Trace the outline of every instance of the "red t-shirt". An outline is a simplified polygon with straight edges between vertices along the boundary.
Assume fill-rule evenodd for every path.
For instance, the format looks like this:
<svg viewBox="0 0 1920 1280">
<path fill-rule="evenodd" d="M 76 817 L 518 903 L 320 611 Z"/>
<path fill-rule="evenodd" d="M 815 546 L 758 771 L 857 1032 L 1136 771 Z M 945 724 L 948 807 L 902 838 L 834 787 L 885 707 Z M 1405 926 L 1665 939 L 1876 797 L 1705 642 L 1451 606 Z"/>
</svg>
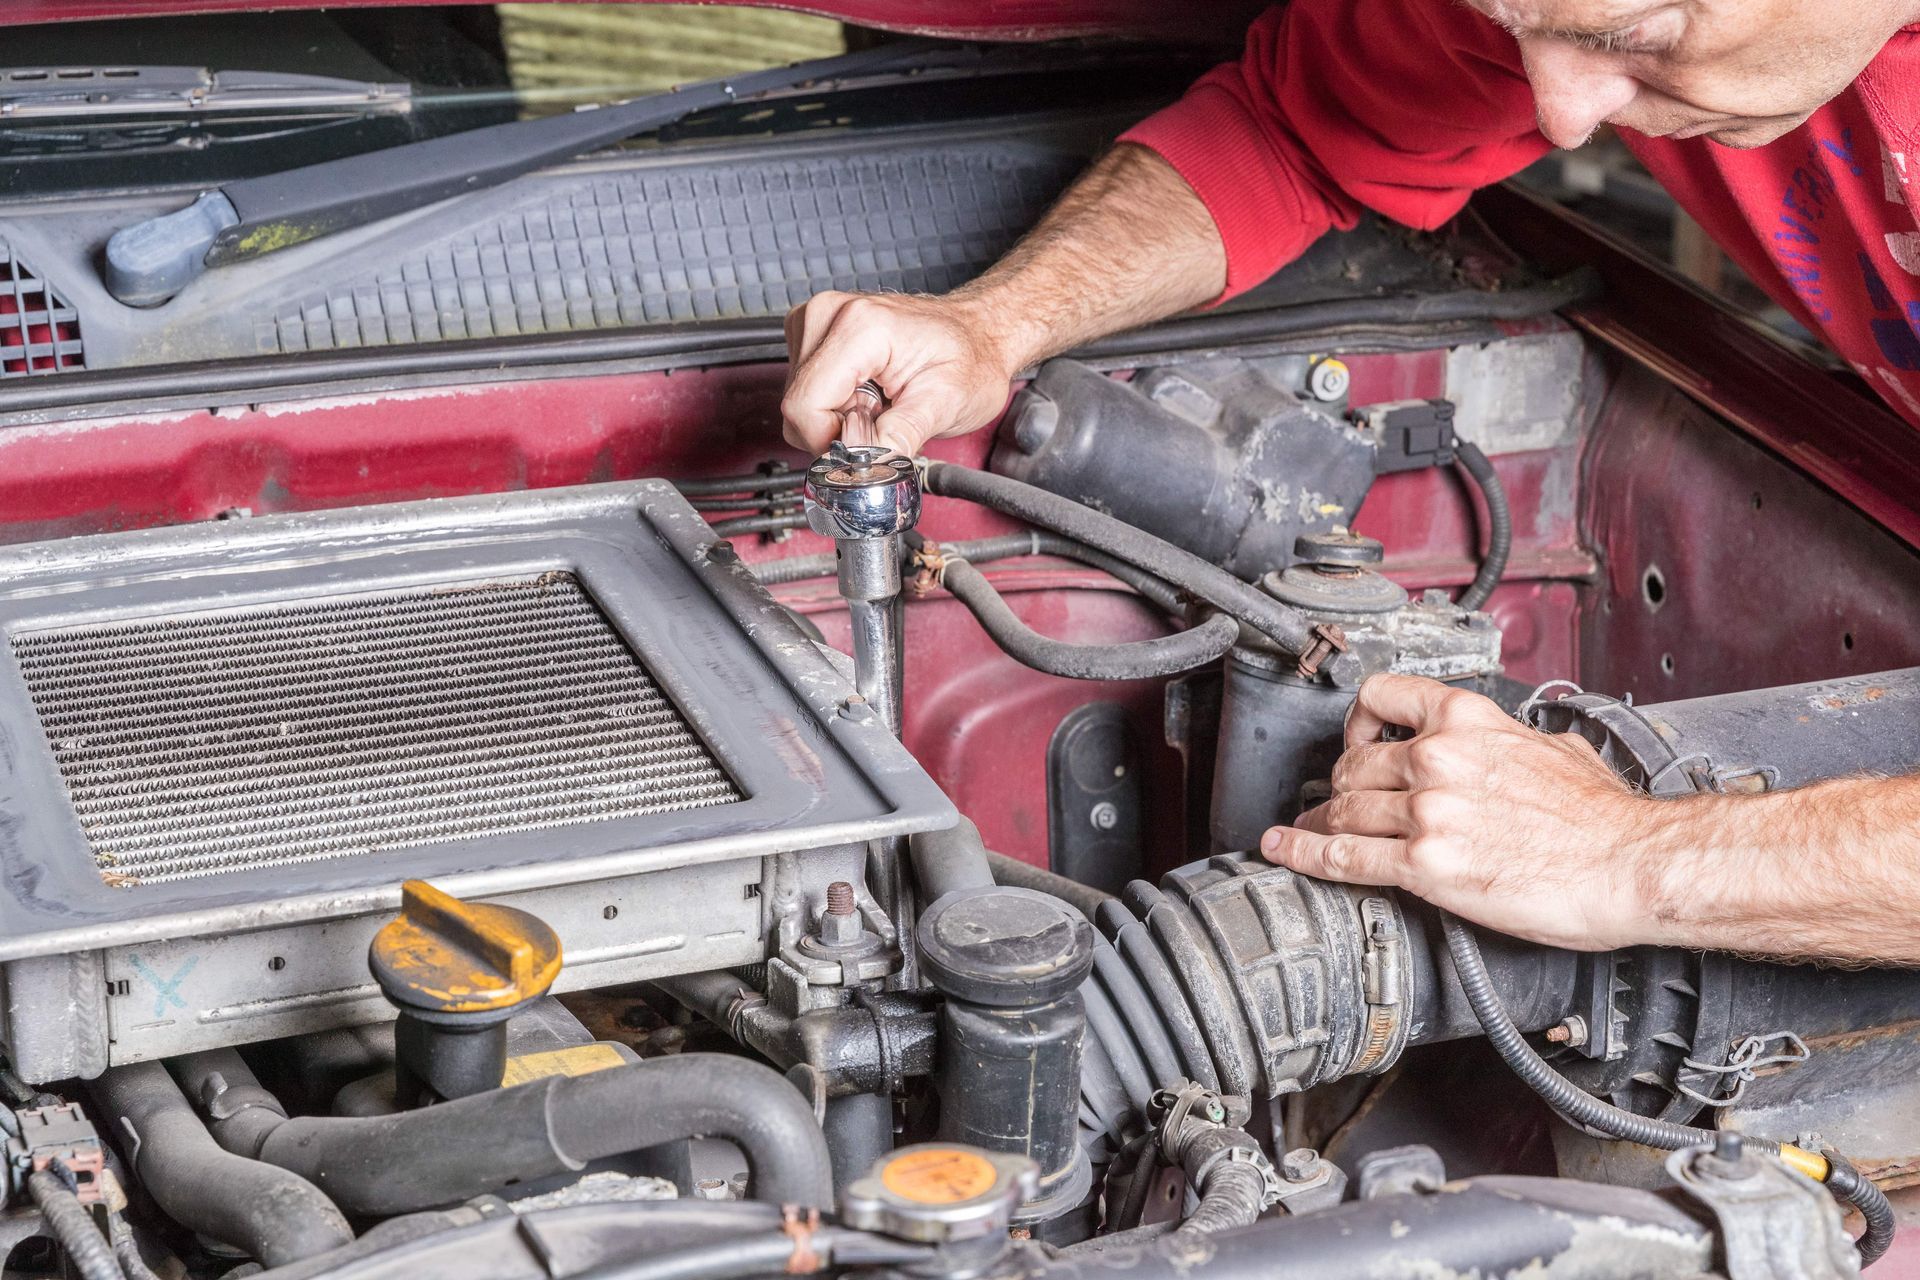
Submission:
<svg viewBox="0 0 1920 1280">
<path fill-rule="evenodd" d="M 1474 189 L 1505 179 L 1552 149 L 1535 126 L 1534 102 L 1511 34 L 1454 0 L 1297 0 L 1254 23 L 1242 59 L 1209 72 L 1181 100 L 1124 135 L 1165 156 L 1201 196 L 1223 235 L 1229 263 L 1226 297 L 1258 284 L 1331 227 L 1351 228 L 1366 208 L 1413 227 L 1434 228 L 1458 212 Z M 1920 24 L 1899 31 L 1855 82 L 1798 128 L 1762 148 L 1740 151 L 1703 139 L 1665 140 L 1619 131 L 1633 153 L 1752 279 L 1852 365 L 1898 412 L 1920 427 L 1920 226 L 1906 196 L 1920 180 Z"/>
</svg>

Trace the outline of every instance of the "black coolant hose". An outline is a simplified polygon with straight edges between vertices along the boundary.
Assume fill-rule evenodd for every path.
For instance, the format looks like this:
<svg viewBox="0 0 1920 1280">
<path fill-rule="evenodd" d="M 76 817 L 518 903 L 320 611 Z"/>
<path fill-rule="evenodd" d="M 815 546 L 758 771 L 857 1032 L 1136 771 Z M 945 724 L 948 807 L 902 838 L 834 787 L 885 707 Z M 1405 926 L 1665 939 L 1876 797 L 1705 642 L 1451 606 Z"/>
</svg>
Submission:
<svg viewBox="0 0 1920 1280">
<path fill-rule="evenodd" d="M 740 1149 L 748 1165 L 754 1199 L 815 1209 L 833 1205 L 832 1171 L 825 1137 L 804 1098 L 773 1069 L 744 1058 L 718 1054 L 689 1054 L 615 1067 L 576 1077 L 552 1077 L 396 1114 L 364 1117 L 323 1116 L 284 1118 L 265 1105 L 248 1106 L 210 1124 L 222 1146 L 308 1177 L 350 1213 L 382 1217 L 450 1204 L 518 1182 L 577 1171 L 590 1162 L 696 1136 L 723 1138 Z M 259 1088 L 242 1061 L 232 1051 L 211 1051 L 175 1061 L 190 1088 L 217 1073 L 228 1087 Z"/>
<path fill-rule="evenodd" d="M 1472 929 L 1451 913 L 1440 913 L 1447 946 L 1463 990 L 1491 1045 L 1515 1074 L 1556 1111 L 1571 1121 L 1616 1138 L 1668 1150 L 1715 1143 L 1718 1132 L 1629 1113 L 1587 1093 L 1556 1072 L 1526 1041 L 1500 1002 Z M 1857 1243 L 1863 1267 L 1882 1257 L 1894 1239 L 1893 1213 L 1883 1193 L 1845 1161 L 1757 1138 L 1747 1138 L 1749 1144 L 1780 1156 L 1792 1169 L 1822 1181 L 1835 1196 L 1859 1210 L 1867 1227 Z"/>
<path fill-rule="evenodd" d="M 1161 637 L 1124 643 L 1093 645 L 1070 643 L 1042 635 L 1025 624 L 978 569 L 965 559 L 945 557 L 940 572 L 940 583 L 971 612 L 986 632 L 1005 653 L 1027 667 L 1052 675 L 1085 680 L 1119 681 L 1167 677 L 1213 663 L 1226 654 L 1238 640 L 1240 623 L 1223 613 L 1216 613 L 1192 628 Z"/>
<path fill-rule="evenodd" d="M 111 1245 L 96 1227 L 90 1212 L 66 1183 L 52 1171 L 41 1168 L 28 1176 L 27 1185 L 28 1196 L 40 1210 L 51 1233 L 61 1246 L 81 1280 L 126 1280 Z"/>
<path fill-rule="evenodd" d="M 163 1064 L 148 1062 L 111 1068 L 89 1087 L 112 1131 L 133 1143 L 127 1154 L 141 1183 L 163 1212 L 189 1229 L 236 1248 L 269 1267 L 287 1264 L 343 1246 L 353 1239 L 352 1230 L 336 1205 L 313 1183 L 287 1170 L 231 1153 L 218 1144 Z"/>
<path fill-rule="evenodd" d="M 1456 443 L 1455 458 L 1480 491 L 1487 507 L 1489 523 L 1488 549 L 1471 584 L 1464 590 L 1456 602 L 1462 609 L 1477 610 L 1487 602 L 1504 575 L 1511 551 L 1513 527 L 1510 507 L 1503 485 L 1490 461 L 1476 444 L 1462 440 Z"/>
<path fill-rule="evenodd" d="M 1052 531 L 1116 557 L 1163 580 L 1255 629 L 1288 654 L 1303 655 L 1323 643 L 1316 627 L 1306 616 L 1270 597 L 1218 567 L 1163 540 L 1077 502 L 1014 479 L 945 462 L 929 461 L 924 466 L 924 487 L 928 493 L 976 502 L 999 512 Z"/>
<path fill-rule="evenodd" d="M 713 523 L 711 527 L 713 533 L 723 538 L 753 534 L 767 534 L 807 528 L 806 516 L 801 513 L 785 513 L 736 517 Z"/>
<path fill-rule="evenodd" d="M 804 486 L 807 473 L 802 471 L 759 473 L 674 480 L 672 484 L 680 493 L 691 498 L 706 498 L 740 494 L 762 496 L 797 490 Z"/>
<path fill-rule="evenodd" d="M 1178 616 L 1186 611 L 1180 590 L 1120 559 L 1049 531 L 1036 529 L 963 541 L 933 543 L 940 553 L 970 561 L 975 565 L 1018 557 L 1051 556 L 1074 560 L 1102 570 L 1126 584 L 1164 612 Z M 767 560 L 753 566 L 754 576 L 763 586 L 770 586 L 835 575 L 837 564 L 833 554 Z M 917 552 L 931 541 L 922 536 L 905 539 Z"/>
</svg>

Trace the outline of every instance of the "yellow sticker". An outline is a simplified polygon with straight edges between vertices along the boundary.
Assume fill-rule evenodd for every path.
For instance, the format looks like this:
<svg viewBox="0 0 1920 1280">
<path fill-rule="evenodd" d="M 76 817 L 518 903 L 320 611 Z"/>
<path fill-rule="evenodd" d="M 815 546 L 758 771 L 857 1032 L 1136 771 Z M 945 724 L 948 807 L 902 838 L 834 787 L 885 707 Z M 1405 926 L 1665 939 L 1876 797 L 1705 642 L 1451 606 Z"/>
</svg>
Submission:
<svg viewBox="0 0 1920 1280">
<path fill-rule="evenodd" d="M 980 1155 L 960 1149 L 939 1148 L 905 1153 L 886 1164 L 882 1172 L 882 1183 L 891 1192 L 913 1202 L 925 1204 L 951 1204 L 976 1198 L 991 1189 L 998 1178 L 992 1163 Z"/>
<path fill-rule="evenodd" d="M 507 1061 L 502 1081 L 503 1087 L 518 1085 L 551 1076 L 577 1076 L 624 1065 L 629 1061 L 611 1044 L 596 1043 L 514 1057 Z"/>
</svg>

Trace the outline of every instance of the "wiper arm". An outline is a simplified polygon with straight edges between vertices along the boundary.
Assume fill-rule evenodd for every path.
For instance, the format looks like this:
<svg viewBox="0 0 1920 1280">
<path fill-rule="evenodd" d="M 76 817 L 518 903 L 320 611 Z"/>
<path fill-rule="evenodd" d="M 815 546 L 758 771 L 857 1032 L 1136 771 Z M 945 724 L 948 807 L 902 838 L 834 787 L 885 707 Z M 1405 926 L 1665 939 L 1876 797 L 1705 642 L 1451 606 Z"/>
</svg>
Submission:
<svg viewBox="0 0 1920 1280">
<path fill-rule="evenodd" d="M 911 40 L 724 79 L 705 81 L 619 104 L 475 129 L 233 182 L 203 194 L 189 207 L 121 229 L 106 247 L 104 277 L 108 292 L 127 305 L 149 307 L 163 304 L 208 268 L 246 260 L 468 192 L 493 187 L 528 172 L 674 123 L 689 115 L 751 97 L 878 72 L 917 70 L 981 57 L 977 50 Z"/>
<path fill-rule="evenodd" d="M 248 70 L 220 71 L 184 66 L 0 68 L 0 123 L 157 115 L 214 115 L 265 110 L 383 112 L 406 112 L 412 105 L 412 90 L 408 83 L 382 83 L 312 75 Z"/>
</svg>

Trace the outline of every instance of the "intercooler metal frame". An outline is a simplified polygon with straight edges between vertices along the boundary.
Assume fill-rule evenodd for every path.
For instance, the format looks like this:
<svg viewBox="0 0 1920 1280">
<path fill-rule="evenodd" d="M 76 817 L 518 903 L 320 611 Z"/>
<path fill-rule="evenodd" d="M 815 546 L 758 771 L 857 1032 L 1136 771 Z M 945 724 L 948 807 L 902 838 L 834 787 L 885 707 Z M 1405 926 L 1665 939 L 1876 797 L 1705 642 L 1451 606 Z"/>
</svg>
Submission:
<svg viewBox="0 0 1920 1280">
<path fill-rule="evenodd" d="M 849 845 L 951 825 L 952 805 L 894 738 L 874 723 L 837 714 L 851 687 L 727 549 L 716 554 L 712 530 L 666 482 L 643 482 L 246 520 L 36 544 L 0 553 L 0 925 L 0 963 L 361 916 L 395 907 L 401 878 L 423 877 L 458 895 L 494 896 L 688 866 Z M 743 798 L 699 807 L 593 820 L 126 887 L 103 878 L 36 710 L 13 642 L 18 637 L 141 619 L 527 580 L 554 573 L 571 574 L 732 780 Z"/>
</svg>

